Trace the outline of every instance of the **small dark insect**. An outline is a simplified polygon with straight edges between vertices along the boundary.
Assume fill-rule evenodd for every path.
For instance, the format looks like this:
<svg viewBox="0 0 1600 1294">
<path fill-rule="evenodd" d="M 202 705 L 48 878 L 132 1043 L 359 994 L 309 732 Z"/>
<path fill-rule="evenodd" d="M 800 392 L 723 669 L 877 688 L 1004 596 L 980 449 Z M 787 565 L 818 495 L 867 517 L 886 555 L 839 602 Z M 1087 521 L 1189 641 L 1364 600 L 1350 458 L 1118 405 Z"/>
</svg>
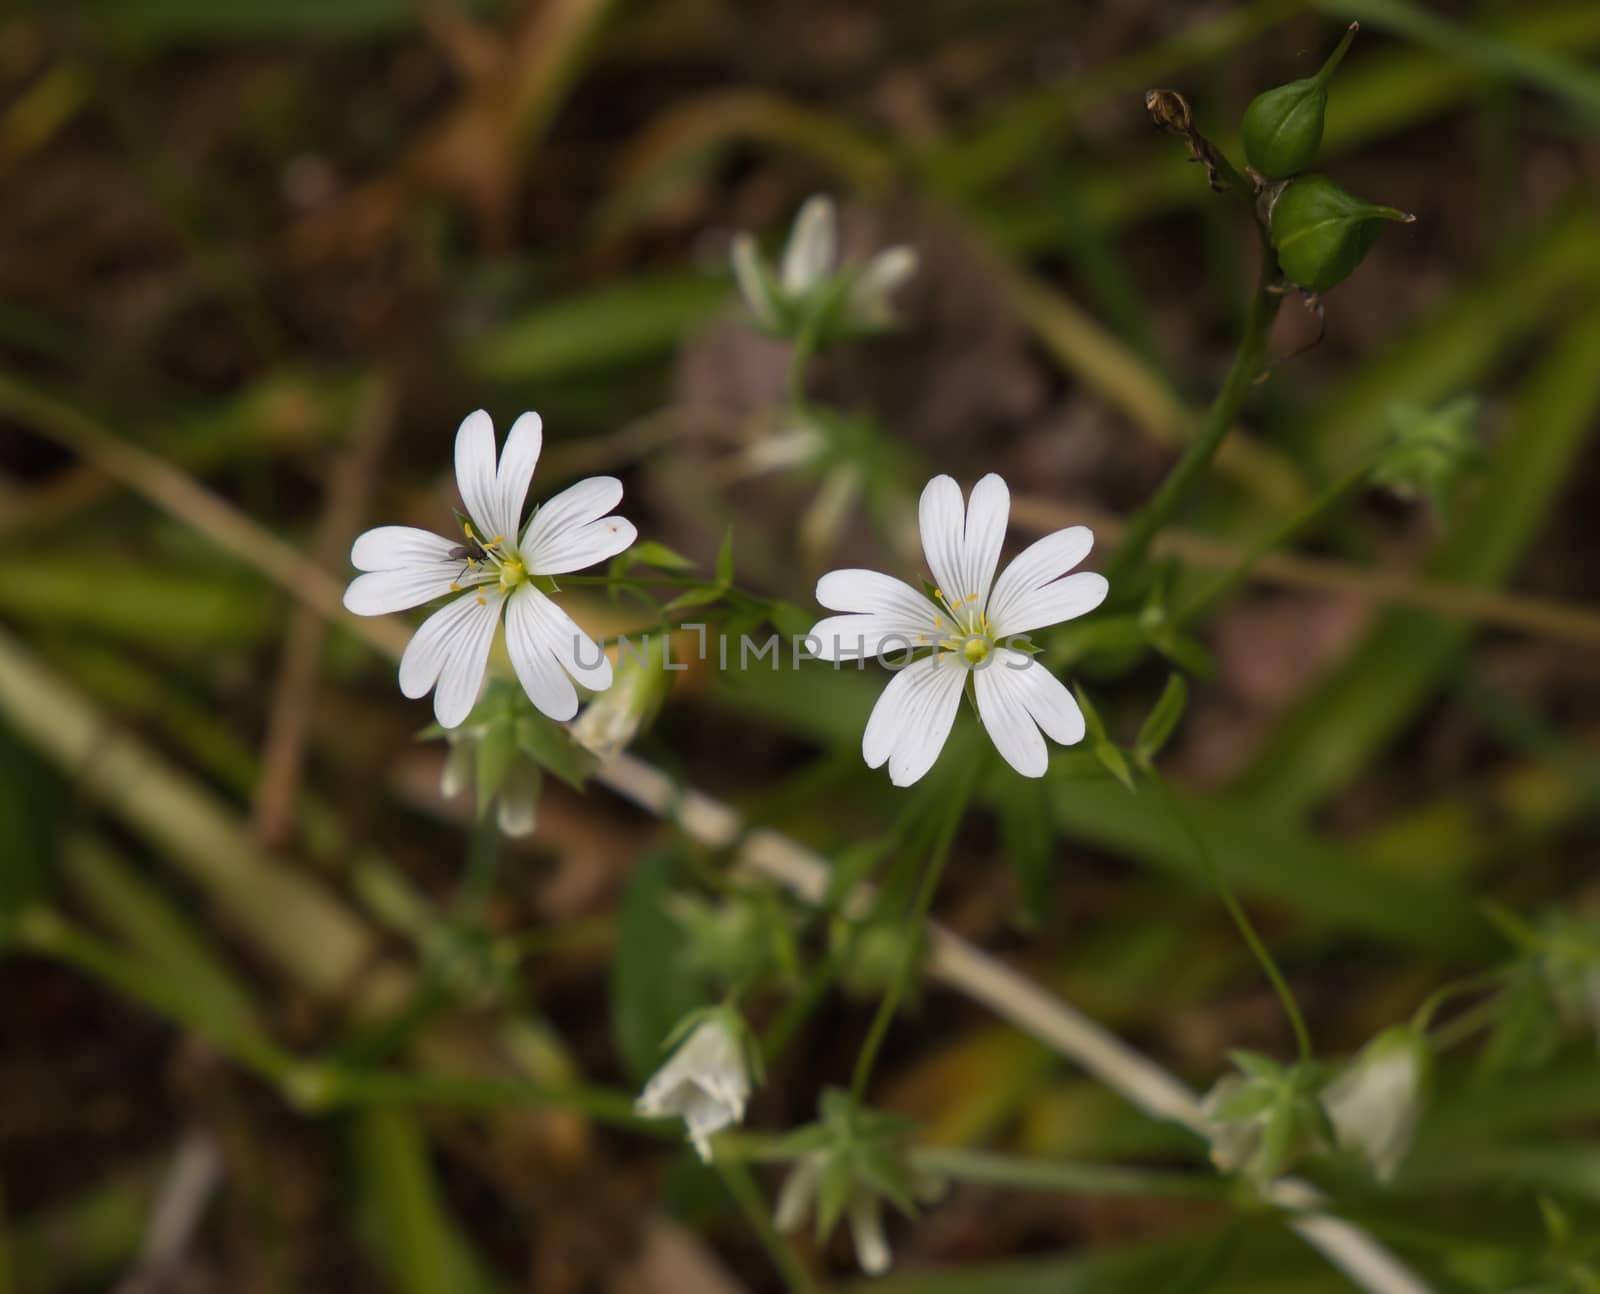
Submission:
<svg viewBox="0 0 1600 1294">
<path fill-rule="evenodd" d="M 480 542 L 472 532 L 471 527 L 467 525 L 465 542 L 452 547 L 447 554 L 449 559 L 463 561 L 465 564 L 456 578 L 457 583 L 472 567 L 489 559 L 492 549 L 501 541 L 497 539 L 487 544 Z"/>
</svg>

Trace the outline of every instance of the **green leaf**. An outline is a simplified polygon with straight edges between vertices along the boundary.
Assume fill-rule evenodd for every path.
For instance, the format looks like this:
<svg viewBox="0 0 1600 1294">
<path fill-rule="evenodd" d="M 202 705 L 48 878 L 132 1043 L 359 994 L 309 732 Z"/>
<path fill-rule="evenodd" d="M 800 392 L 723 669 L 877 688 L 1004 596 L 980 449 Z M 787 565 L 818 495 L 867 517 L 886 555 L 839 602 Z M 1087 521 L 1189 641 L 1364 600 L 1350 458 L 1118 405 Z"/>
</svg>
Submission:
<svg viewBox="0 0 1600 1294">
<path fill-rule="evenodd" d="M 730 525 L 726 530 L 717 555 L 715 573 L 717 586 L 725 591 L 732 586 L 734 575 L 733 527 Z"/>
<path fill-rule="evenodd" d="M 1074 683 L 1073 690 L 1085 720 L 1087 735 L 1093 743 L 1103 743 L 1106 739 L 1106 729 L 1095 708 L 1081 685 Z"/>
<path fill-rule="evenodd" d="M 695 970 L 685 930 L 668 912 L 675 856 L 663 850 L 646 856 L 636 865 L 624 889 L 618 914 L 616 953 L 611 972 L 610 989 L 613 1042 L 629 1073 L 638 1081 L 648 1076 L 661 1062 L 663 1044 L 686 1015 L 709 1004 L 709 992 L 701 975 Z"/>
<path fill-rule="evenodd" d="M 1135 790 L 1133 776 L 1123 751 L 1112 742 L 1102 739 L 1094 744 L 1094 754 L 1104 768 L 1119 782 L 1131 792 Z"/>
<path fill-rule="evenodd" d="M 508 717 L 499 717 L 485 726 L 476 745 L 473 763 L 477 810 L 480 818 L 488 813 L 495 797 L 503 784 L 512 762 L 519 752 L 514 721 Z"/>
<path fill-rule="evenodd" d="M 704 585 L 688 590 L 671 601 L 662 609 L 666 614 L 718 602 L 725 592 L 724 588 L 714 585 Z"/>
<path fill-rule="evenodd" d="M 1037 926 L 1044 920 L 1054 884 L 1055 829 L 1049 789 L 1041 780 L 1008 777 L 1002 791 L 999 814 L 1003 854 L 1017 877 L 1021 915 L 1026 926 Z"/>
<path fill-rule="evenodd" d="M 856 1188 L 854 1169 L 850 1155 L 839 1150 L 827 1154 L 819 1182 L 816 1207 L 816 1233 L 820 1242 L 829 1235 L 845 1210 Z"/>
<path fill-rule="evenodd" d="M 593 756 L 573 741 L 564 726 L 533 710 L 530 705 L 515 721 L 516 745 L 543 768 L 573 788 L 581 790 L 592 772 L 596 762 Z"/>
<path fill-rule="evenodd" d="M 1188 686 L 1184 677 L 1177 673 L 1170 675 L 1162 694 L 1142 725 L 1135 744 L 1136 762 L 1148 767 L 1155 757 L 1166 745 L 1182 716 L 1187 705 Z"/>
<path fill-rule="evenodd" d="M 650 540 L 635 544 L 621 556 L 630 559 L 628 565 L 644 565 L 667 570 L 680 570 L 692 568 L 694 564 L 691 560 L 657 541 Z"/>
</svg>

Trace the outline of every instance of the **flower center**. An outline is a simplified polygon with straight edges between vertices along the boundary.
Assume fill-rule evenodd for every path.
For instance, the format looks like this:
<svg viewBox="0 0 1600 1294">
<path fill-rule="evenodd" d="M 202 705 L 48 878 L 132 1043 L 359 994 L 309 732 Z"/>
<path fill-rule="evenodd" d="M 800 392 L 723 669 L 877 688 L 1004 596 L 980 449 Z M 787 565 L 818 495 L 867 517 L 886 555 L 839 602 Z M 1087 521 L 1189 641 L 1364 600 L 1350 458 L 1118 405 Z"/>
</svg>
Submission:
<svg viewBox="0 0 1600 1294">
<path fill-rule="evenodd" d="M 941 651 L 957 653 L 968 667 L 977 667 L 988 658 L 992 651 L 994 634 L 988 618 L 977 606 L 979 594 L 948 596 L 940 589 L 935 589 L 935 599 L 945 614 L 935 617 L 935 628 L 943 631 L 948 617 L 949 631 L 937 644 Z"/>
<path fill-rule="evenodd" d="M 512 557 L 499 563 L 499 581 L 502 589 L 509 591 L 527 579 L 527 573 L 523 562 L 518 558 Z"/>
</svg>

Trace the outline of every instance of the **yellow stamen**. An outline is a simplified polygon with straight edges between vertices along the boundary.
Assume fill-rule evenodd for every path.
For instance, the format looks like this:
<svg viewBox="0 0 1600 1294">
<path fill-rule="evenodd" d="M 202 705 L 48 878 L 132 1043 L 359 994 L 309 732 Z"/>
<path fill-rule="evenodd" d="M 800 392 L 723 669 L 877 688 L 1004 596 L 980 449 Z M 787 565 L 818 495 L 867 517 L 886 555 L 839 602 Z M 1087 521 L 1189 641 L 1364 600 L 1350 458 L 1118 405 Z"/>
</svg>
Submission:
<svg viewBox="0 0 1600 1294">
<path fill-rule="evenodd" d="M 449 587 L 451 592 L 457 592 L 461 591 L 461 586 L 456 582 L 453 581 Z"/>
<path fill-rule="evenodd" d="M 487 606 L 486 598 L 480 593 L 476 598 L 476 603 L 481 606 Z"/>
</svg>

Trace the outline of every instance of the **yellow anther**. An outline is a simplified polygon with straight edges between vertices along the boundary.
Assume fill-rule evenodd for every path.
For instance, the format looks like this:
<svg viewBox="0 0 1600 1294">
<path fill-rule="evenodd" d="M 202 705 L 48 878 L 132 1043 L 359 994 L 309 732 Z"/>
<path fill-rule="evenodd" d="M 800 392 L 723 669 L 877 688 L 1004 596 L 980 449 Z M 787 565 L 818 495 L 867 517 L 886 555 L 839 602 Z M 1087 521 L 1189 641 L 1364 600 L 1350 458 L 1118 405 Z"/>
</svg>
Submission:
<svg viewBox="0 0 1600 1294">
<path fill-rule="evenodd" d="M 928 641 L 926 634 L 918 634 L 918 641 L 919 645 L 925 645 Z"/>
<path fill-rule="evenodd" d="M 463 526 L 464 532 L 467 538 L 471 539 L 475 537 L 473 527 L 470 522 L 463 522 Z"/>
<path fill-rule="evenodd" d="M 937 615 L 936 615 L 933 628 L 938 629 L 942 628 L 942 617 Z"/>
<path fill-rule="evenodd" d="M 452 581 L 449 587 L 451 592 L 457 592 L 461 591 L 461 586 L 456 582 Z"/>
<path fill-rule="evenodd" d="M 476 599 L 477 604 L 481 606 L 487 606 L 486 598 L 481 594 L 479 594 Z"/>
<path fill-rule="evenodd" d="M 941 590 L 936 587 L 934 593 L 936 599 L 943 600 L 944 596 Z"/>
<path fill-rule="evenodd" d="M 504 536 L 500 535 L 493 539 L 486 542 L 483 546 L 486 548 L 494 547 L 504 542 Z"/>
<path fill-rule="evenodd" d="M 978 595 L 975 591 L 974 593 L 968 595 L 968 597 L 964 600 L 969 602 L 977 599 Z"/>
</svg>

